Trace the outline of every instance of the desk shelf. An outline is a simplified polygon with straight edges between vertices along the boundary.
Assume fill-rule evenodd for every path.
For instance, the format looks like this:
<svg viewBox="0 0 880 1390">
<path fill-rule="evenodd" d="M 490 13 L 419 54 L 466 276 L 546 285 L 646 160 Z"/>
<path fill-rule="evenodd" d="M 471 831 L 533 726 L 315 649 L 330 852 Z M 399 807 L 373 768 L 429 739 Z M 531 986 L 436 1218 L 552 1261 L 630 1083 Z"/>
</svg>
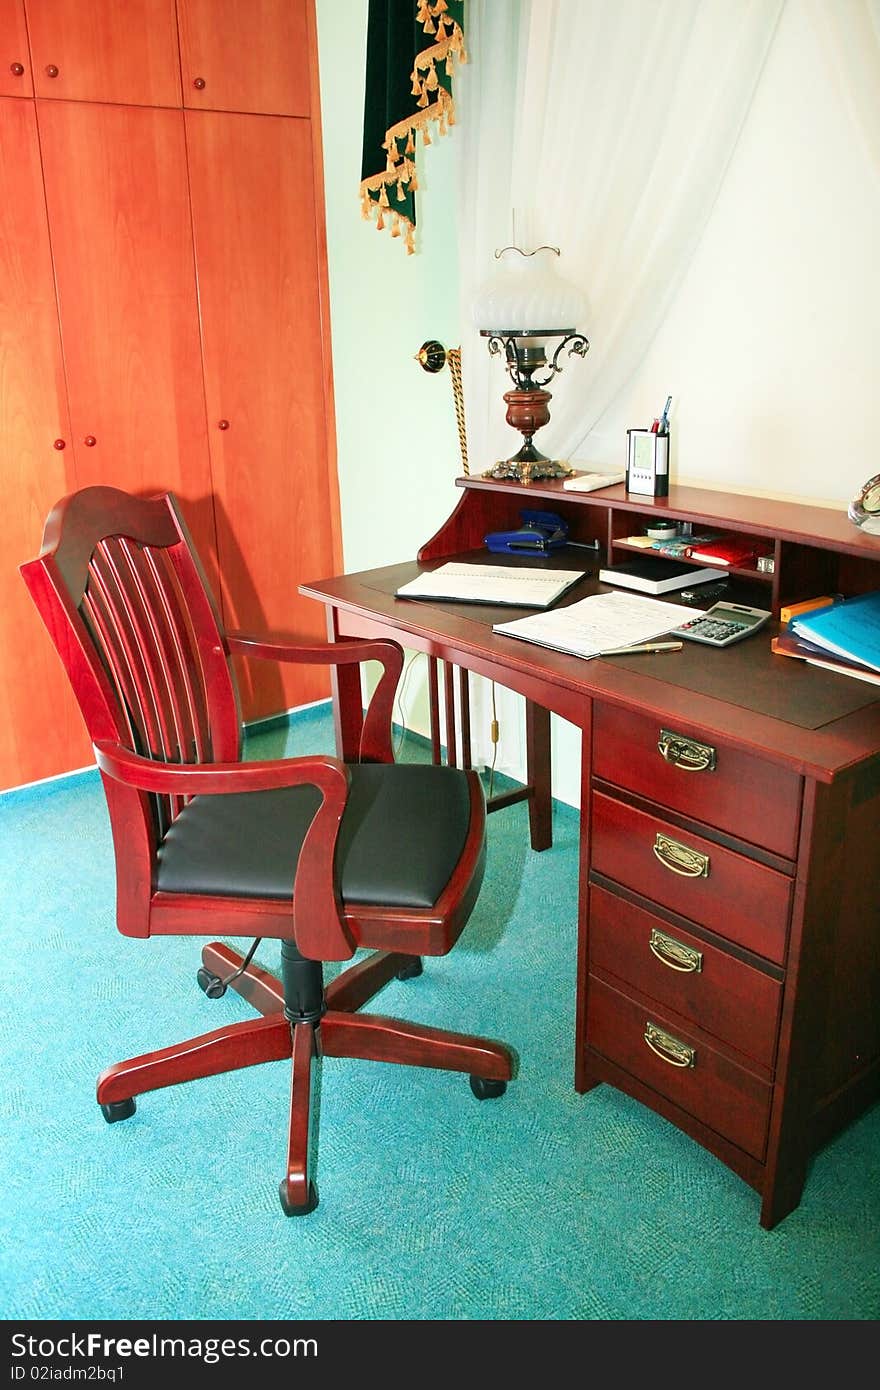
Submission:
<svg viewBox="0 0 880 1390">
<path fill-rule="evenodd" d="M 763 585 L 771 590 L 773 582 L 773 573 L 763 572 L 751 567 L 722 566 L 730 577 Z M 663 552 L 654 549 L 632 545 L 616 540 L 612 545 L 613 557 L 616 561 L 619 554 L 630 554 L 638 556 L 651 556 L 659 558 L 680 558 L 678 557 L 664 557 Z M 722 568 L 721 564 L 717 566 L 710 561 L 702 561 L 689 556 L 679 557 L 696 568 Z"/>
<path fill-rule="evenodd" d="M 696 531 L 760 541 L 775 561 L 772 575 L 752 568 L 730 568 L 732 577 L 757 585 L 776 618 L 782 606 L 829 592 L 847 597 L 880 588 L 880 536 L 863 533 L 841 510 L 674 485 L 666 498 L 650 498 L 628 494 L 622 483 L 584 495 L 565 490 L 560 479 L 526 484 L 465 476 L 456 482 L 463 494 L 451 516 L 419 552 L 419 562 L 433 561 L 482 546 L 487 531 L 516 527 L 523 509 L 536 508 L 558 512 L 568 524 L 571 540 L 581 542 L 599 541 L 601 564 L 612 564 L 620 552 L 655 553 L 626 545 L 624 537 L 661 520 L 691 523 Z"/>
</svg>

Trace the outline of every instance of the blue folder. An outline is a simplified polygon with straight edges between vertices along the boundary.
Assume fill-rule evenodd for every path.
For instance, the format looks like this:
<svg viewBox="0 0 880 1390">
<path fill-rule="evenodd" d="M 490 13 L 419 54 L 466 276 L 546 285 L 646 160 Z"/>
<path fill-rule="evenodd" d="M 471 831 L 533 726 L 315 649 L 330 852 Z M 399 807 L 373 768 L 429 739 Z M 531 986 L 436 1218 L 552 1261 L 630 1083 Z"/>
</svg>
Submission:
<svg viewBox="0 0 880 1390">
<path fill-rule="evenodd" d="M 795 618 L 789 623 L 792 631 L 829 651 L 855 660 L 876 670 L 880 670 L 880 591 L 874 591 L 837 602 L 830 607 L 809 612 Z"/>
</svg>

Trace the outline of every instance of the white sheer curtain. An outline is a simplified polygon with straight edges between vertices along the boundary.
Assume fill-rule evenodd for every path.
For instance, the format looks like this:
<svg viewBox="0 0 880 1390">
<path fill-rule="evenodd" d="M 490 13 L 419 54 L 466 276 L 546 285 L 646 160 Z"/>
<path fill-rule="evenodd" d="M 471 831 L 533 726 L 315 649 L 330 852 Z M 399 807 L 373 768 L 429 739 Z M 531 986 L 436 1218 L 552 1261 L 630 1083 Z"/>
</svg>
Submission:
<svg viewBox="0 0 880 1390">
<path fill-rule="evenodd" d="M 842 99 L 852 115 L 856 136 L 864 142 L 875 177 L 880 178 L 880 0 L 811 0 L 811 10 L 817 31 L 822 37 L 840 88 Z"/>
<path fill-rule="evenodd" d="M 497 360 L 487 370 L 485 345 L 470 326 L 470 301 L 476 285 L 491 271 L 495 249 L 510 243 L 514 213 L 518 240 L 560 247 L 559 271 L 582 286 L 590 302 L 589 322 L 580 325 L 592 344 L 586 360 L 573 360 L 553 388 L 550 423 L 541 433 L 540 448 L 555 457 L 576 458 L 591 430 L 632 373 L 647 348 L 689 264 L 721 186 L 785 0 L 520 0 L 516 4 L 470 0 L 468 11 L 469 68 L 460 83 L 461 114 L 455 136 L 461 141 L 463 177 L 459 230 L 462 295 L 462 357 L 470 456 L 474 472 L 515 451 L 520 441 L 504 422 L 501 396 L 507 381 Z"/>
<path fill-rule="evenodd" d="M 584 442 L 644 355 L 691 260 L 727 170 L 785 0 L 503 0 L 469 0 L 466 32 L 470 63 L 461 73 L 456 97 L 462 173 L 459 220 L 463 388 L 471 472 L 477 473 L 519 448 L 520 437 L 505 424 L 502 394 L 509 383 L 469 321 L 474 289 L 493 267 L 496 251 L 516 238 L 517 242 L 560 247 L 559 271 L 582 286 L 591 304 L 587 322 L 577 325 L 591 341 L 586 359 L 573 359 L 552 387 L 551 420 L 537 441 L 542 451 L 556 458 L 590 458 Z M 476 756 L 491 760 L 480 731 L 489 722 L 478 715 L 474 722 Z M 510 725 L 513 708 L 509 703 L 501 724 Z"/>
</svg>

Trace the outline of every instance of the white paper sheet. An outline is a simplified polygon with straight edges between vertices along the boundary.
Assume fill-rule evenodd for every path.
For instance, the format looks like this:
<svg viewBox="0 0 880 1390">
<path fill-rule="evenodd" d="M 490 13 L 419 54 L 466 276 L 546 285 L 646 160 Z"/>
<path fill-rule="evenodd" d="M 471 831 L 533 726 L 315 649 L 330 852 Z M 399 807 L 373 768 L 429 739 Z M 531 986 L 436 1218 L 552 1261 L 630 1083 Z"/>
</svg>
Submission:
<svg viewBox="0 0 880 1390">
<path fill-rule="evenodd" d="M 688 605 L 684 611 L 681 605 L 627 592 L 615 591 L 592 596 L 554 611 L 494 625 L 493 631 L 585 658 L 599 656 L 604 652 L 649 641 L 681 625 L 682 621 L 706 612 Z"/>
</svg>

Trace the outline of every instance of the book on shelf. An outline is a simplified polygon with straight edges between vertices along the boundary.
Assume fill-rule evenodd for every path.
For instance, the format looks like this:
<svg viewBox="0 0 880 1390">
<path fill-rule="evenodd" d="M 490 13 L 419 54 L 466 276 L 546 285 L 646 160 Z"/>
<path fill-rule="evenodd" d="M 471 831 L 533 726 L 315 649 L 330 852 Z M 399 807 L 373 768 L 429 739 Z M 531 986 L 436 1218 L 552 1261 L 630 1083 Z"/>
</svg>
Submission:
<svg viewBox="0 0 880 1390">
<path fill-rule="evenodd" d="M 713 539 L 711 536 L 691 536 L 681 536 L 671 539 L 655 539 L 651 541 L 652 550 L 668 558 L 688 559 L 700 545 Z"/>
<path fill-rule="evenodd" d="M 726 570 L 697 566 L 681 561 L 646 555 L 637 559 L 601 568 L 598 574 L 600 582 L 637 590 L 641 592 L 656 595 L 727 577 Z"/>
<path fill-rule="evenodd" d="M 880 685 L 880 672 L 851 659 L 833 656 L 828 650 L 810 642 L 789 630 L 785 630 L 771 640 L 771 651 L 776 655 L 798 659 L 812 666 Z"/>
<path fill-rule="evenodd" d="M 829 656 L 847 658 L 880 672 L 880 591 L 872 591 L 797 615 L 791 621 L 791 631 L 823 649 Z"/>
<path fill-rule="evenodd" d="M 585 576 L 584 572 L 548 568 L 504 566 L 448 562 L 431 571 L 426 571 L 396 589 L 396 597 L 541 608 L 547 608 Z"/>
<path fill-rule="evenodd" d="M 738 567 L 747 567 L 753 565 L 757 554 L 757 548 L 754 543 L 734 538 L 720 538 L 691 548 L 691 557 L 707 563 Z"/>
<path fill-rule="evenodd" d="M 680 625 L 682 614 L 681 605 L 629 592 L 612 591 L 590 596 L 548 613 L 540 613 L 494 625 L 492 631 L 587 659 L 611 653 L 621 654 L 623 649 L 652 641 Z M 690 609 L 689 614 L 700 615 L 704 609 Z"/>
</svg>

